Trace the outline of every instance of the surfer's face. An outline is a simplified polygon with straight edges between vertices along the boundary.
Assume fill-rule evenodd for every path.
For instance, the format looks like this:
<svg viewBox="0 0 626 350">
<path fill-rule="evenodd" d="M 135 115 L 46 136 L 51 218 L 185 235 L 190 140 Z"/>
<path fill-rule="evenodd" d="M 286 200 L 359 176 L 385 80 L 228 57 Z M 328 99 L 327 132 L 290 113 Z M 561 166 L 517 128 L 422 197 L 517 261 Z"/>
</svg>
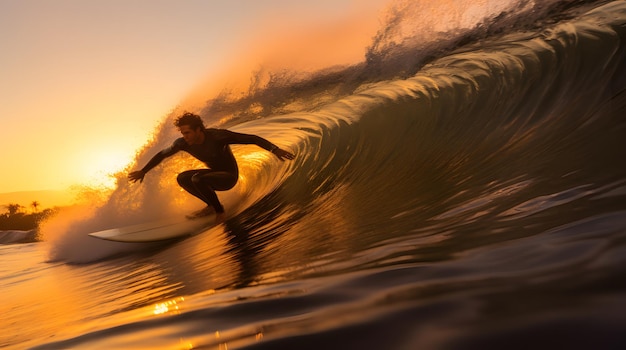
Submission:
<svg viewBox="0 0 626 350">
<path fill-rule="evenodd" d="M 187 144 L 191 145 L 196 144 L 201 144 L 204 140 L 204 133 L 202 128 L 193 129 L 193 128 L 187 125 L 180 125 L 179 130 Z"/>
</svg>

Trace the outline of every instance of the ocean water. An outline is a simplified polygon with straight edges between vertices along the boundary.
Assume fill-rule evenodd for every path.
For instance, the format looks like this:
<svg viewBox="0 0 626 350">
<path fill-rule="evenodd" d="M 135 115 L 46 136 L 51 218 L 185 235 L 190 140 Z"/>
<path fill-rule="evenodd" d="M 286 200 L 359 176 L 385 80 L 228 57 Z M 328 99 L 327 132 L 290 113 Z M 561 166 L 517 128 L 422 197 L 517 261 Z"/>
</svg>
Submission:
<svg viewBox="0 0 626 350">
<path fill-rule="evenodd" d="M 0 288 L 2 292 L 0 349 L 626 349 L 626 31 L 626 1 L 514 1 L 467 19 L 488 3 L 468 1 L 458 19 L 443 30 L 423 21 L 447 10 L 449 2 L 396 3 L 373 40 L 362 63 L 310 73 L 285 72 L 261 77 L 244 97 L 217 96 L 200 110 L 209 125 L 258 134 L 297 154 L 295 161 L 281 162 L 256 146 L 232 146 L 242 171 L 237 188 L 220 194 L 229 215 L 225 224 L 176 242 L 132 244 L 106 242 L 85 236 L 88 232 L 182 214 L 201 206 L 176 187 L 176 172 L 196 165 L 189 157 L 178 155 L 152 171 L 141 186 L 129 184 L 120 173 L 117 188 L 104 198 L 92 193 L 91 204 L 69 208 L 42 226 L 42 242 L 0 245 Z M 140 165 L 178 136 L 170 121 L 178 111 L 167 117 L 153 139 L 136 156 Z"/>
</svg>

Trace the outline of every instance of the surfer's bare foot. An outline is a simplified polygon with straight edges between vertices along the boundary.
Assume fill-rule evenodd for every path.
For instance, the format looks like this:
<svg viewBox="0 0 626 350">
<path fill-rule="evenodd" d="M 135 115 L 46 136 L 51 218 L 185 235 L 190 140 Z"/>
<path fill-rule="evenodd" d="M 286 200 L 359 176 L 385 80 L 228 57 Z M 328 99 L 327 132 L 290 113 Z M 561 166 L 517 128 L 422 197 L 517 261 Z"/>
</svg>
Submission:
<svg viewBox="0 0 626 350">
<path fill-rule="evenodd" d="M 213 212 L 214 214 L 214 209 L 212 207 L 208 206 L 200 210 L 194 212 L 185 216 L 189 219 L 195 219 L 205 217 L 211 215 Z"/>
</svg>

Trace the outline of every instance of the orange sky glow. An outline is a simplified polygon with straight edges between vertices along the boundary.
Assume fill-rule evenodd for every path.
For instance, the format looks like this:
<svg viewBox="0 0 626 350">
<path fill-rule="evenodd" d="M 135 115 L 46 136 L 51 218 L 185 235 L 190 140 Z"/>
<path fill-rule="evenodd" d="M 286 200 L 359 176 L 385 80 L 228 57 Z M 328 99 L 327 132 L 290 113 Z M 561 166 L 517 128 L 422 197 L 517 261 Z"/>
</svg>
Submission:
<svg viewBox="0 0 626 350">
<path fill-rule="evenodd" d="M 387 0 L 321 0 L 305 3 L 284 0 L 258 1 L 250 0 L 228 1 L 124 0 L 91 1 L 71 0 L 44 1 L 30 0 L 6 0 L 0 2 L 0 95 L 2 99 L 0 106 L 0 145 L 2 164 L 0 175 L 0 193 L 42 190 L 65 190 L 75 185 L 98 186 L 114 186 L 109 175 L 122 170 L 132 162 L 136 151 L 145 144 L 154 130 L 168 113 L 186 101 L 205 99 L 210 87 L 216 90 L 231 80 L 250 81 L 244 78 L 261 65 L 303 69 L 318 69 L 328 65 L 352 63 L 363 59 L 365 49 L 377 28 Z"/>
</svg>

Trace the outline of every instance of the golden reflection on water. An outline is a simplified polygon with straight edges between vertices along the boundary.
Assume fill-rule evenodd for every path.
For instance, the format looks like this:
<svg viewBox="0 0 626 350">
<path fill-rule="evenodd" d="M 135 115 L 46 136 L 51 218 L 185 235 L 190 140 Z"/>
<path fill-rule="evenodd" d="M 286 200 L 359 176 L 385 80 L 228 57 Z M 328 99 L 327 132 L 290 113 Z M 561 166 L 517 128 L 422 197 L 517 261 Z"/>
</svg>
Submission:
<svg viewBox="0 0 626 350">
<path fill-rule="evenodd" d="M 180 308 L 178 304 L 184 302 L 184 297 L 180 297 L 164 302 L 155 304 L 153 313 L 156 315 L 164 314 L 170 312 L 175 314 L 179 314 L 180 312 Z"/>
<path fill-rule="evenodd" d="M 241 153 L 237 152 L 237 157 L 238 163 L 244 164 L 248 167 L 252 168 L 257 171 L 261 170 L 268 162 L 271 157 L 271 153 L 264 150 L 256 150 L 251 152 Z"/>
<path fill-rule="evenodd" d="M 180 304 L 181 304 L 187 300 L 183 297 L 178 297 L 166 301 L 154 304 L 153 311 L 153 315 L 162 315 L 167 313 L 175 315 L 181 314 L 183 311 Z M 212 334 L 218 349 L 228 350 L 229 338 L 233 338 L 229 336 L 224 337 L 221 331 L 217 330 Z M 179 340 L 179 348 L 189 350 L 195 348 L 194 344 L 190 340 L 181 337 Z M 258 332 L 249 335 L 253 335 L 256 342 L 259 342 L 263 340 L 264 336 L 263 332 Z"/>
<path fill-rule="evenodd" d="M 190 350 L 194 348 L 193 344 L 191 342 L 187 342 L 183 339 L 182 338 L 180 339 L 181 349 L 185 349 Z"/>
</svg>

